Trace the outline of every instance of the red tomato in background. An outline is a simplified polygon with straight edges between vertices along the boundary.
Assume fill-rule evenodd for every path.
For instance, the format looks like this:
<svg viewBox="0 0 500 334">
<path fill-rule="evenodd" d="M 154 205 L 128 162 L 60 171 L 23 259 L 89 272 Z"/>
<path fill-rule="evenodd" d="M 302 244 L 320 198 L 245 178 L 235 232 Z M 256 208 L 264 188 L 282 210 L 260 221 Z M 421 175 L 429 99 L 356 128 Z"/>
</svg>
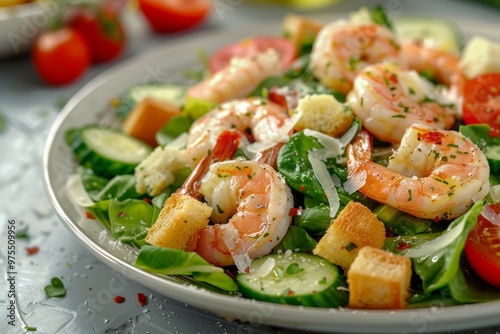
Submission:
<svg viewBox="0 0 500 334">
<path fill-rule="evenodd" d="M 109 61 L 121 54 L 124 48 L 126 40 L 123 27 L 115 12 L 105 9 L 90 10 L 84 9 L 74 17 L 70 24 L 73 28 L 84 36 L 87 40 L 90 46 L 92 54 L 92 61 L 96 63 Z"/>
<path fill-rule="evenodd" d="M 469 262 L 477 274 L 486 282 L 497 287 L 500 287 L 500 226 L 494 224 L 481 215 L 480 215 L 476 225 L 471 231 L 468 236 L 465 247 L 465 253 Z M 489 207 L 495 214 L 500 214 L 500 204 L 489 205 Z"/>
<path fill-rule="evenodd" d="M 211 7 L 211 0 L 138 0 L 139 8 L 146 18 L 153 30 L 160 33 L 167 32 L 175 32 L 184 30 L 195 26 L 203 21 L 209 12 Z"/>
<path fill-rule="evenodd" d="M 278 37 L 271 37 L 264 36 L 260 37 L 249 38 L 233 44 L 224 47 L 220 49 L 211 56 L 209 63 L 210 70 L 214 73 L 227 66 L 232 57 L 242 57 L 251 56 L 257 53 L 266 51 L 271 48 L 277 49 L 280 56 L 280 66 L 282 70 L 287 69 L 297 57 L 295 45 L 290 41 L 284 38 Z"/>
<path fill-rule="evenodd" d="M 463 121 L 467 124 L 485 123 L 490 125 L 490 136 L 500 136 L 500 73 L 493 73 L 478 76 L 466 82 L 464 89 L 463 114 Z"/>
<path fill-rule="evenodd" d="M 36 40 L 33 47 L 33 59 L 35 67 L 37 71 L 43 80 L 50 84 L 57 85 L 68 83 L 78 78 L 86 71 L 90 64 L 91 60 L 91 53 L 90 48 L 85 38 L 73 29 L 69 27 L 64 27 L 56 30 L 46 31 L 41 33 Z"/>
</svg>

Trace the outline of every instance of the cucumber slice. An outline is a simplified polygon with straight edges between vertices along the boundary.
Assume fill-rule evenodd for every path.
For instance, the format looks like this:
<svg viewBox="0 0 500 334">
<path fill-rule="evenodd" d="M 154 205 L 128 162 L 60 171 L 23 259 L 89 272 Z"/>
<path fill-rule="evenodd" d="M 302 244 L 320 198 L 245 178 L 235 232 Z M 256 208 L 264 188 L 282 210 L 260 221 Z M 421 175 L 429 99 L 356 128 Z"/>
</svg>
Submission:
<svg viewBox="0 0 500 334">
<path fill-rule="evenodd" d="M 117 102 L 115 108 L 117 114 L 120 119 L 124 119 L 130 112 L 138 102 L 147 97 L 156 98 L 154 99 L 168 101 L 175 104 L 180 108 L 185 104 L 185 98 L 186 86 L 180 85 L 156 83 L 149 83 L 143 85 L 135 86 L 129 89 Z"/>
<path fill-rule="evenodd" d="M 463 44 L 463 39 L 459 31 L 459 30 L 453 22 L 441 18 L 429 17 L 402 17 L 398 18 L 395 18 L 393 22 L 394 29 L 396 33 L 402 41 L 412 41 L 417 40 L 422 41 L 424 45 L 441 49 L 441 50 L 453 53 L 458 54 L 462 48 Z"/>
<path fill-rule="evenodd" d="M 66 142 L 71 148 L 80 165 L 93 170 L 96 175 L 110 178 L 122 174 L 132 174 L 136 166 L 149 155 L 152 149 L 149 145 L 118 130 L 95 125 L 91 125 L 76 129 L 69 130 L 66 134 Z"/>
<path fill-rule="evenodd" d="M 315 307 L 337 307 L 346 305 L 348 301 L 347 283 L 337 267 L 328 261 L 316 255 L 303 253 L 287 253 L 273 254 L 252 261 L 250 273 L 238 273 L 237 282 L 244 297 L 258 300 L 284 304 L 300 305 Z"/>
<path fill-rule="evenodd" d="M 483 152 L 487 159 L 490 167 L 490 173 L 495 174 L 500 174 L 500 145 L 489 145 L 491 146 L 486 146 L 483 150 Z"/>
</svg>

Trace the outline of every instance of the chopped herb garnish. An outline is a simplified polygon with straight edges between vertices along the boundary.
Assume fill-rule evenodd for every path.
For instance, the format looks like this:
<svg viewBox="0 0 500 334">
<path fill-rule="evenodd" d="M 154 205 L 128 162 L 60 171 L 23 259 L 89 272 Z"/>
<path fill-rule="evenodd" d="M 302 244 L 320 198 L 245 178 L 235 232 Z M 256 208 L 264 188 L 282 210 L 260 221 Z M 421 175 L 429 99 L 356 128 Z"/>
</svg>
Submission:
<svg viewBox="0 0 500 334">
<path fill-rule="evenodd" d="M 26 326 L 23 328 L 27 331 L 31 331 L 32 332 L 37 331 L 37 327 L 30 326 Z"/>
<path fill-rule="evenodd" d="M 289 275 L 297 274 L 298 273 L 304 271 L 304 269 L 300 267 L 298 263 L 294 262 L 295 263 L 291 263 L 286 269 L 286 274 Z"/>
<path fill-rule="evenodd" d="M 349 243 L 344 247 L 346 251 L 350 252 L 351 251 L 359 247 L 355 244 L 351 242 Z"/>
<path fill-rule="evenodd" d="M 412 190 L 410 189 L 408 189 L 408 201 L 412 201 Z"/>
<path fill-rule="evenodd" d="M 223 214 L 224 212 L 224 211 L 219 205 L 218 203 L 216 206 L 219 214 Z"/>
<path fill-rule="evenodd" d="M 61 298 L 65 296 L 66 294 L 66 290 L 63 283 L 59 278 L 55 277 L 51 279 L 51 284 L 46 286 L 45 289 L 46 295 L 49 297 L 56 297 Z"/>
</svg>

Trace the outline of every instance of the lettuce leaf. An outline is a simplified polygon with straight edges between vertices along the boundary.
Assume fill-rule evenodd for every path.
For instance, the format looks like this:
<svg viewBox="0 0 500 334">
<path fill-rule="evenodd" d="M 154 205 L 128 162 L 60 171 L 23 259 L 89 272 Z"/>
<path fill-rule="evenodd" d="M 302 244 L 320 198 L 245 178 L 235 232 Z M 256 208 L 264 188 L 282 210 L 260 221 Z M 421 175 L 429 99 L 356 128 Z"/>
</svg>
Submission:
<svg viewBox="0 0 500 334">
<path fill-rule="evenodd" d="M 238 291 L 238 286 L 229 276 L 225 274 L 223 269 L 212 265 L 195 252 L 188 252 L 180 250 L 149 245 L 145 245 L 141 249 L 134 264 L 137 267 L 152 273 L 167 275 L 192 275 L 194 279 L 208 283 L 221 289 L 227 291 Z"/>
</svg>

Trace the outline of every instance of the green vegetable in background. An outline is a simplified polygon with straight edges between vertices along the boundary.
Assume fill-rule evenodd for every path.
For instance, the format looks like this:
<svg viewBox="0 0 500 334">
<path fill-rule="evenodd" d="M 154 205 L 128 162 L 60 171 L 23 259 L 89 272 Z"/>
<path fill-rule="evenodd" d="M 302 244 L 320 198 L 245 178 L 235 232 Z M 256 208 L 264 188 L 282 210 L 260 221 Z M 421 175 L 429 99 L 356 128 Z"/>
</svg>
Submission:
<svg viewBox="0 0 500 334">
<path fill-rule="evenodd" d="M 164 275 L 191 275 L 197 280 L 208 283 L 225 291 L 238 291 L 238 287 L 231 277 L 225 274 L 223 269 L 210 264 L 195 252 L 188 252 L 169 248 L 147 245 L 142 247 L 134 264 L 137 267 L 145 270 L 151 272 Z"/>
<path fill-rule="evenodd" d="M 177 138 L 177 137 L 183 133 L 187 133 L 189 130 L 193 122 L 192 118 L 188 116 L 179 115 L 173 117 L 156 133 L 155 137 L 158 144 L 163 146 L 167 145 Z"/>
</svg>

